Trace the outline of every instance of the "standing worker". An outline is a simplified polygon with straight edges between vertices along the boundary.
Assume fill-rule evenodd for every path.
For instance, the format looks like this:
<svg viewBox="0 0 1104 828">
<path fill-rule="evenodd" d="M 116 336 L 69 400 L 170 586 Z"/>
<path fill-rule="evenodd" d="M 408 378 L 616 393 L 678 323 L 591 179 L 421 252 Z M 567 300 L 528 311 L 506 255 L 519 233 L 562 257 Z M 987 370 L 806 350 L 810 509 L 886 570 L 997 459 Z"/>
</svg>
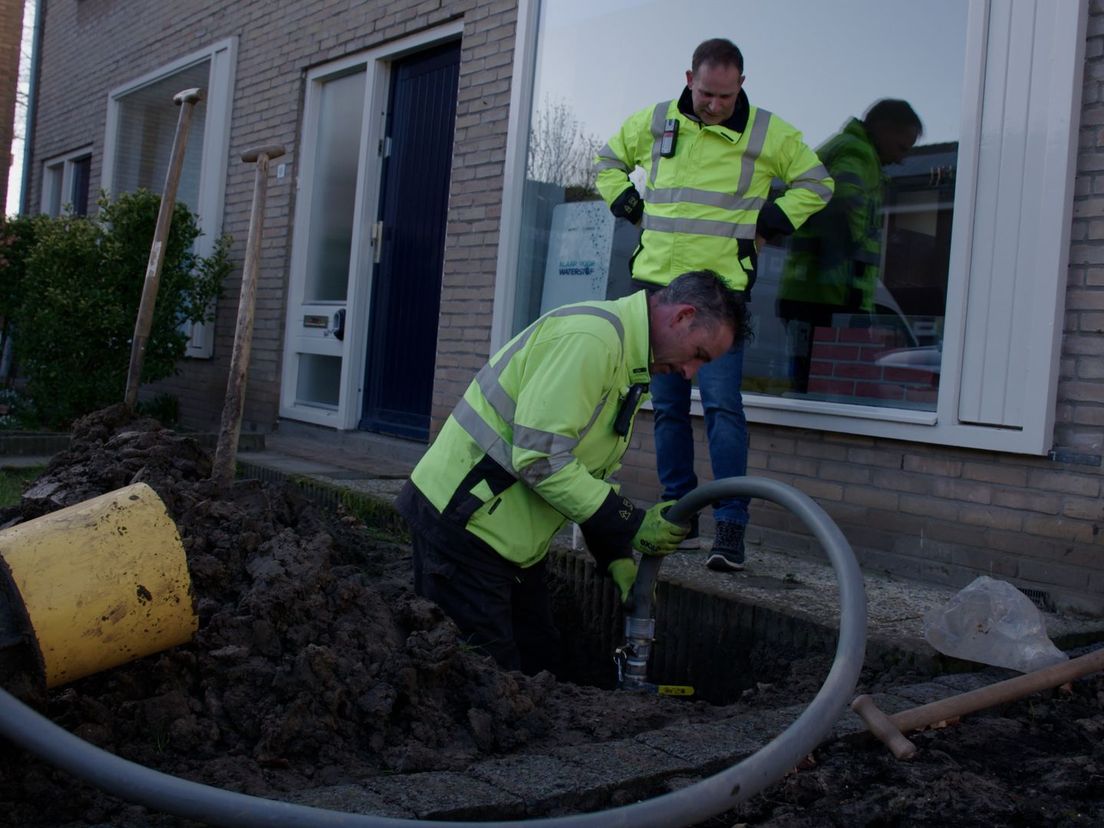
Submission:
<svg viewBox="0 0 1104 828">
<path fill-rule="evenodd" d="M 650 376 L 674 373 L 688 381 L 701 366 L 724 355 L 744 336 L 746 312 L 741 298 L 727 289 L 716 273 L 698 272 L 684 274 L 653 294 L 642 290 L 622 299 L 575 304 L 549 311 L 506 344 L 477 374 L 395 501 L 412 532 L 415 592 L 437 603 L 456 623 L 469 642 L 489 653 L 504 667 L 532 673 L 559 668 L 559 634 L 553 621 L 544 561 L 553 537 L 568 520 L 578 523 L 600 572 L 609 572 L 625 601 L 637 574 L 633 548 L 645 554 L 665 554 L 676 549 L 690 527 L 668 522 L 662 515 L 669 502 L 642 509 L 620 495 L 610 479 L 628 446 L 635 414 L 646 398 Z"/>
<path fill-rule="evenodd" d="M 730 289 L 747 295 L 754 281 L 757 256 L 763 244 L 785 238 L 831 199 L 834 181 L 795 128 L 768 111 L 751 106 L 744 90 L 743 56 L 728 39 L 710 39 L 696 47 L 681 97 L 650 106 L 629 117 L 597 155 L 597 187 L 614 215 L 640 225 L 642 234 L 630 265 L 635 286 L 653 289 L 666 285 L 676 273 L 705 267 L 719 273 Z M 743 351 L 739 347 L 701 370 L 699 384 L 714 478 L 719 479 L 746 475 L 748 442 L 741 392 Z M 651 383 L 657 463 L 664 499 L 679 499 L 697 487 L 690 413 L 691 387 L 690 378 L 668 373 Z M 748 518 L 748 498 L 732 498 L 715 503 L 716 535 L 706 565 L 721 572 L 744 569 L 744 536 Z M 639 193 L 628 176 L 640 165 L 646 174 L 646 192 Z M 696 518 L 688 538 L 680 548 L 698 548 Z M 775 178 L 787 186 L 774 202 L 768 199 Z"/>
<path fill-rule="evenodd" d="M 872 314 L 882 259 L 884 215 L 883 202 L 889 184 L 883 166 L 901 163 L 923 132 L 922 122 L 907 100 L 881 99 L 870 107 L 861 120 L 851 117 L 842 130 L 818 148 L 818 154 L 836 182 L 836 193 L 829 207 L 812 218 L 792 238 L 779 290 L 778 315 L 786 324 L 794 391 L 807 393 L 816 328 L 831 328 L 837 314 Z"/>
</svg>

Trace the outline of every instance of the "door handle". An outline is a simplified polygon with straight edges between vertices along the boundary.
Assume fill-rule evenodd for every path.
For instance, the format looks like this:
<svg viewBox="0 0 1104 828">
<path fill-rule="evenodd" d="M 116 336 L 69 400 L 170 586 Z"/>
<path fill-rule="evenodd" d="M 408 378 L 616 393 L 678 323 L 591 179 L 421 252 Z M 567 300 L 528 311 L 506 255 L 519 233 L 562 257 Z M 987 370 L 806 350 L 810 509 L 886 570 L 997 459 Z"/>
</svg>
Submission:
<svg viewBox="0 0 1104 828">
<path fill-rule="evenodd" d="M 344 340 L 345 327 L 346 309 L 342 308 L 335 312 L 333 316 L 333 334 L 336 339 L 340 341 Z"/>
<path fill-rule="evenodd" d="M 380 264 L 383 238 L 383 221 L 379 220 L 373 225 L 371 233 L 371 242 L 373 249 L 373 264 Z"/>
</svg>

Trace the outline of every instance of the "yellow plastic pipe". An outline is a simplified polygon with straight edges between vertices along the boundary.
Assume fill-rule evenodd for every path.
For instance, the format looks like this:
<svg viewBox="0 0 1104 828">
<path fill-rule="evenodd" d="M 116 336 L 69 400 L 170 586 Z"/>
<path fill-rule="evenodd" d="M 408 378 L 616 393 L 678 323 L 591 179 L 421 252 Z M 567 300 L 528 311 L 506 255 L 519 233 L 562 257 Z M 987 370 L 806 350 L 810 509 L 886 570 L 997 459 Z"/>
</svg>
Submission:
<svg viewBox="0 0 1104 828">
<path fill-rule="evenodd" d="M 198 629 L 185 553 L 177 528 L 157 494 L 147 484 L 137 483 L 0 531 L 0 554 L 20 595 L 41 659 L 46 687 L 51 688 L 189 641 Z"/>
</svg>

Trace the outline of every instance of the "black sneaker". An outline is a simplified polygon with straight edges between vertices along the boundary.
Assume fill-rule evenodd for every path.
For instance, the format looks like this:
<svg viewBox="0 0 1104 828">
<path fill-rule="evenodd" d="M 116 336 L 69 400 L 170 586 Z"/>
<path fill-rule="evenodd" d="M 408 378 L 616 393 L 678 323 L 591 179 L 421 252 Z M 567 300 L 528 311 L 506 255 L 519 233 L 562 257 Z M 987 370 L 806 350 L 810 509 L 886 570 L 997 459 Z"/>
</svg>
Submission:
<svg viewBox="0 0 1104 828">
<path fill-rule="evenodd" d="M 701 549 L 701 541 L 699 533 L 699 516 L 695 513 L 690 522 L 691 528 L 689 533 L 677 547 L 677 551 L 696 551 Z"/>
<path fill-rule="evenodd" d="M 728 522 L 718 522 L 716 526 L 716 534 L 712 548 L 706 562 L 708 568 L 715 571 L 729 572 L 742 571 L 745 567 L 744 525 Z"/>
</svg>

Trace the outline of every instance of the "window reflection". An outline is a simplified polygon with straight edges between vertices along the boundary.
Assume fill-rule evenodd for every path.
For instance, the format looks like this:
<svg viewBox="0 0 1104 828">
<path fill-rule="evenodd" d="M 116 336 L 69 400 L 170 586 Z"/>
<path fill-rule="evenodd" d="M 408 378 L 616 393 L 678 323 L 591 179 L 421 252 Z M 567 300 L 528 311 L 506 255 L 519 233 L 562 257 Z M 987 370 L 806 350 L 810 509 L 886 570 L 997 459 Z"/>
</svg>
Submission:
<svg viewBox="0 0 1104 828">
<path fill-rule="evenodd" d="M 628 265 L 640 232 L 624 219 L 613 219 L 594 189 L 593 168 L 581 175 L 579 161 L 604 143 L 627 115 L 653 102 L 679 96 L 694 46 L 706 37 L 732 37 L 745 54 L 746 90 L 753 105 L 776 112 L 802 131 L 807 144 L 819 149 L 881 98 L 908 100 L 924 125 L 922 136 L 898 163 L 886 163 L 880 202 L 865 220 L 879 241 L 864 287 L 862 301 L 824 303 L 824 313 L 795 322 L 794 307 L 786 307 L 784 283 L 808 256 L 809 239 L 796 236 L 763 250 L 751 302 L 757 337 L 745 350 L 744 391 L 791 398 L 934 410 L 939 382 L 958 144 L 967 5 L 953 0 L 917 4 L 901 0 L 855 0 L 828 5 L 808 0 L 784 2 L 701 2 L 672 13 L 668 4 L 628 0 L 599 4 L 568 0 L 542 2 L 514 326 L 516 331 L 544 311 L 569 301 L 621 296 L 630 290 Z M 778 30 L 788 32 L 785 50 L 773 48 Z M 845 233 L 846 217 L 836 230 Z"/>
<path fill-rule="evenodd" d="M 113 194 L 129 193 L 141 188 L 160 193 L 163 188 L 179 118 L 179 108 L 171 104 L 174 96 L 183 90 L 197 88 L 208 91 L 211 61 L 205 60 L 120 96 L 113 173 L 109 188 Z M 195 106 L 192 114 L 176 198 L 192 210 L 197 211 L 203 160 L 202 153 L 208 101 L 202 98 Z"/>
</svg>

